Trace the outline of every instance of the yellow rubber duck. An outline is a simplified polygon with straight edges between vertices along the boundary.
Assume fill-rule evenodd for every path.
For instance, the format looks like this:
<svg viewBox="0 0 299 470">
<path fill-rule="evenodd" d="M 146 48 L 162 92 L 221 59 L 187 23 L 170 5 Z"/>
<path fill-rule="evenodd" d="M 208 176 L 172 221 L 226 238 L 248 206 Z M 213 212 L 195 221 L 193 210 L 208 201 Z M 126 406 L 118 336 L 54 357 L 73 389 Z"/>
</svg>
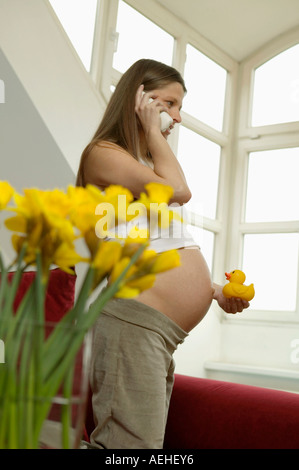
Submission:
<svg viewBox="0 0 299 470">
<path fill-rule="evenodd" d="M 235 297 L 248 301 L 252 300 L 255 294 L 254 286 L 252 283 L 248 286 L 244 286 L 243 284 L 246 278 L 245 274 L 240 270 L 235 270 L 229 273 L 225 273 L 226 278 L 230 282 L 223 287 L 223 295 L 228 298 Z"/>
</svg>

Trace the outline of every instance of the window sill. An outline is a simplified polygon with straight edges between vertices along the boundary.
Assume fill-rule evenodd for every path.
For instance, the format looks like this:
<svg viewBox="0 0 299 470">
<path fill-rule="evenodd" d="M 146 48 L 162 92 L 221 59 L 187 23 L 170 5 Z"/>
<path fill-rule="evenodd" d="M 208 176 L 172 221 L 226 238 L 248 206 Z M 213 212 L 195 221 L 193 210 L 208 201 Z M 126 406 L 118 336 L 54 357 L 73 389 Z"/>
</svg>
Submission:
<svg viewBox="0 0 299 470">
<path fill-rule="evenodd" d="M 203 365 L 206 373 L 206 378 L 243 384 L 288 391 L 299 393 L 299 366 L 297 370 L 272 368 L 220 362 L 208 361 Z"/>
</svg>

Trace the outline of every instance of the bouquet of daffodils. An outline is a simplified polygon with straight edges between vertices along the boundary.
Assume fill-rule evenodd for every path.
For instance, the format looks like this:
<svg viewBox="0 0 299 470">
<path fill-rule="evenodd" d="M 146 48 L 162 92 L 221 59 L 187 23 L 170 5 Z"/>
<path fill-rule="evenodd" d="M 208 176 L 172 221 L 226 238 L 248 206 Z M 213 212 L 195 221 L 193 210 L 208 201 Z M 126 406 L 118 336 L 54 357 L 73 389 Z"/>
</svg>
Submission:
<svg viewBox="0 0 299 470">
<path fill-rule="evenodd" d="M 16 256 L 9 266 L 5 266 L 0 250 L 0 340 L 5 346 L 5 362 L 0 364 L 0 448 L 38 448 L 41 429 L 51 406 L 51 400 L 63 384 L 67 384 L 74 359 L 82 344 L 86 334 L 94 324 L 106 302 L 113 297 L 135 297 L 142 291 L 152 286 L 158 273 L 179 266 L 179 254 L 174 250 L 159 254 L 150 249 L 147 230 L 134 225 L 137 212 L 148 218 L 155 216 L 158 224 L 169 224 L 173 214 L 168 205 L 173 188 L 155 183 L 149 183 L 137 202 L 128 189 L 114 185 L 110 186 L 103 192 L 94 186 L 80 187 L 69 186 L 66 191 L 54 190 L 25 189 L 21 195 L 7 182 L 0 182 L 0 209 L 13 213 L 4 222 L 6 229 L 12 232 L 11 240 Z M 86 263 L 85 275 L 73 306 L 55 327 L 49 336 L 45 337 L 45 298 L 51 267 L 55 266 L 71 274 L 78 263 Z M 37 274 L 15 312 L 14 301 L 23 273 L 29 266 L 33 266 Z M 87 302 L 91 295 L 104 281 L 106 283 L 90 307 Z M 62 434 L 63 448 L 69 447 L 67 419 Z M 78 239 L 84 240 L 85 257 L 76 247 Z M 128 233 L 120 235 L 116 229 L 122 226 L 132 226 Z M 14 273 L 11 282 L 7 278 L 10 271 Z"/>
</svg>

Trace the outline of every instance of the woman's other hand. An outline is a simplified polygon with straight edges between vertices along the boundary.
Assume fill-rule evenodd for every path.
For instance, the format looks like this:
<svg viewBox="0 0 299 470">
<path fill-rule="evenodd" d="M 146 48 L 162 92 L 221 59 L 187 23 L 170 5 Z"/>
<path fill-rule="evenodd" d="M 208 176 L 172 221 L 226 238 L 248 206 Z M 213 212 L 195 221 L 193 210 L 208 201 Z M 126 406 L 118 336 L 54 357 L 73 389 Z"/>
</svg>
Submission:
<svg viewBox="0 0 299 470">
<path fill-rule="evenodd" d="M 215 290 L 214 289 L 214 294 L 213 299 L 217 301 L 219 306 L 227 313 L 235 314 L 238 313 L 242 312 L 242 311 L 250 306 L 249 302 L 241 299 L 239 298 L 231 297 L 233 298 L 226 298 L 223 294 L 222 290 L 222 286 L 215 284 L 213 286 Z"/>
</svg>

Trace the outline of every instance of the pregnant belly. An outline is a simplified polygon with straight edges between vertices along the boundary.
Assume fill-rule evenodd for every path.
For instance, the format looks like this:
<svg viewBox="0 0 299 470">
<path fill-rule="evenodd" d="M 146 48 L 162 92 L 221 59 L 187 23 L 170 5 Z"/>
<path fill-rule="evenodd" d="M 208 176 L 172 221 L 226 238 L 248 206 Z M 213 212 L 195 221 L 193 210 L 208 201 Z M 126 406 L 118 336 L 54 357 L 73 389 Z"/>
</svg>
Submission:
<svg viewBox="0 0 299 470">
<path fill-rule="evenodd" d="M 214 291 L 208 267 L 200 250 L 195 248 L 180 249 L 181 266 L 157 275 L 156 281 L 153 287 L 140 294 L 136 299 L 141 302 L 155 308 L 169 317 L 179 325 L 183 329 L 188 332 L 198 324 L 208 311 L 212 301 Z"/>
</svg>

